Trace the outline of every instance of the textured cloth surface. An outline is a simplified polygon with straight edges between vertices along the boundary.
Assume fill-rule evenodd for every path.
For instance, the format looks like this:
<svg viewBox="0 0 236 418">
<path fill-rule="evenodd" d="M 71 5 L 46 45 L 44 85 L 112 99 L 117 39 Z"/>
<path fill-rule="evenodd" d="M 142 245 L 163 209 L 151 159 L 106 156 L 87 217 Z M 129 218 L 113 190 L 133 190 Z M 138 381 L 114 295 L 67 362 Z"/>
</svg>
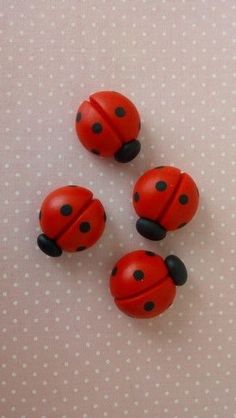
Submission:
<svg viewBox="0 0 236 418">
<path fill-rule="evenodd" d="M 225 418 L 236 417 L 235 394 L 235 281 L 235 128 L 235 37 L 236 5 L 234 0 L 145 0 L 77 0 L 0 0 L 1 36 L 1 200 L 0 211 L 1 245 L 0 259 L 1 269 L 1 370 L 0 417 L 5 418 L 122 418 Z M 189 280 L 185 286 L 178 289 L 174 305 L 163 315 L 152 320 L 133 320 L 118 311 L 109 293 L 108 278 L 113 265 L 126 252 L 142 248 L 160 253 L 164 258 L 172 252 L 183 259 L 189 271 Z M 42 199 L 50 190 L 70 183 L 89 187 L 104 204 L 108 217 L 105 233 L 97 245 L 82 253 L 65 254 L 59 259 L 49 259 L 36 247 L 36 238 L 39 231 L 38 214 Z M 149 242 L 138 235 L 135 229 L 136 216 L 131 203 L 133 185 L 139 175 L 146 170 L 157 165 L 174 165 L 190 173 L 198 184 L 201 196 L 199 211 L 192 222 L 160 243 Z M 131 98 L 139 109 L 142 120 L 141 138 L 142 152 L 131 164 L 123 165 L 89 154 L 76 139 L 74 124 L 77 107 L 91 92 L 104 89 L 119 91 Z"/>
</svg>

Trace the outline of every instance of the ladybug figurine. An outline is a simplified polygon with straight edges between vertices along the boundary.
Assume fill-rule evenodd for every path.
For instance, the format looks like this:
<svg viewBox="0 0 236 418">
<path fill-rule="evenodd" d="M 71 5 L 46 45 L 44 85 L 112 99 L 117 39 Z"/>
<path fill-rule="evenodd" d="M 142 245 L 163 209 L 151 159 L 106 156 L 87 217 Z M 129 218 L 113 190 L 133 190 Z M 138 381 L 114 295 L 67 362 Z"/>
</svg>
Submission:
<svg viewBox="0 0 236 418">
<path fill-rule="evenodd" d="M 118 308 L 126 314 L 133 317 L 140 318 L 150 318 L 158 315 L 167 309 L 173 302 L 176 292 L 176 287 L 184 284 L 187 279 L 187 271 L 183 262 L 177 257 L 173 255 L 168 256 L 165 260 L 158 255 L 150 251 L 138 250 L 127 254 L 118 261 L 112 271 L 110 278 L 110 289 L 113 297 Z"/>
<path fill-rule="evenodd" d="M 136 224 L 137 231 L 143 236 L 151 240 L 162 240 L 166 235 L 167 231 L 175 230 L 184 226 L 192 219 L 197 209 L 199 201 L 199 194 L 198 189 L 194 181 L 188 174 L 183 172 L 179 169 L 171 166 L 160 166 L 145 172 L 137 181 L 134 188 L 133 197 L 133 202 L 134 208 L 139 217 Z"/>
<path fill-rule="evenodd" d="M 134 159 L 139 152 L 141 147 L 140 142 L 136 139 L 141 127 L 140 116 L 134 104 L 127 98 L 118 92 L 110 91 L 101 91 L 90 95 L 89 99 L 84 101 L 80 106 L 77 113 L 76 122 L 76 128 L 77 134 L 82 144 L 90 151 L 95 154 L 107 157 L 113 156 L 119 162 L 125 163 Z"/>
<path fill-rule="evenodd" d="M 77 186 L 66 186 L 55 190 L 46 197 L 42 204 L 39 216 L 40 223 L 43 233 L 38 236 L 37 243 L 41 250 L 48 255 L 56 258 L 62 254 L 62 250 L 70 252 L 82 251 L 91 246 L 99 239 L 103 232 L 106 220 L 106 216 L 102 203 L 97 199 L 93 199 L 93 195 L 91 191 L 85 188 Z"/>
</svg>

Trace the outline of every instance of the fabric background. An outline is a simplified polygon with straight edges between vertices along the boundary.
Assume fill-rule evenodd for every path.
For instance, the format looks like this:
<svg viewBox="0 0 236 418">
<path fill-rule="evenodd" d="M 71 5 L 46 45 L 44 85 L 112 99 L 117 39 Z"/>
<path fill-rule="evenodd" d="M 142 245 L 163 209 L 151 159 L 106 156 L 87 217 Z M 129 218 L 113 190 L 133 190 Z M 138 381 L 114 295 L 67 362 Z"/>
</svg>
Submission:
<svg viewBox="0 0 236 418">
<path fill-rule="evenodd" d="M 236 418 L 235 393 L 235 245 L 235 128 L 235 39 L 236 5 L 234 0 L 99 0 L 0 0 L 1 33 L 1 200 L 0 211 L 1 233 L 1 377 L 0 418 L 104 418 L 145 418 Z M 156 251 L 164 257 L 173 252 L 185 261 L 189 272 L 189 282 L 178 290 L 174 305 L 162 316 L 148 321 L 131 319 L 118 311 L 109 293 L 108 278 L 113 265 L 124 253 L 141 248 Z M 65 254 L 59 259 L 48 259 L 36 246 L 36 237 L 39 232 L 38 213 L 42 200 L 47 193 L 55 188 L 70 183 L 89 187 L 103 202 L 108 214 L 106 230 L 98 244 L 84 253 Z M 190 173 L 197 182 L 201 195 L 200 208 L 194 220 L 183 229 L 171 234 L 161 243 L 151 243 L 139 236 L 135 229 L 136 217 L 131 204 L 132 187 L 138 176 L 152 166 L 173 164 Z M 121 91 L 136 103 L 142 118 L 141 142 L 143 151 L 131 164 L 123 165 L 94 156 L 81 147 L 75 136 L 74 121 L 78 104 L 92 92 L 104 89 Z"/>
</svg>

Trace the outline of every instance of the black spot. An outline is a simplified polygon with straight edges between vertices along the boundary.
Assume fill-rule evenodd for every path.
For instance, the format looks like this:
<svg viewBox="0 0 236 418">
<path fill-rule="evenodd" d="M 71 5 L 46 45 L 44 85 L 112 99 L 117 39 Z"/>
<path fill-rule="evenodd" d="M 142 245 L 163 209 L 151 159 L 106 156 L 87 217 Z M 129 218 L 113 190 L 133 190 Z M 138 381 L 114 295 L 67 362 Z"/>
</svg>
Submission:
<svg viewBox="0 0 236 418">
<path fill-rule="evenodd" d="M 135 279 L 135 280 L 140 281 L 144 279 L 144 275 L 143 271 L 139 270 L 135 270 L 137 271 L 134 271 L 133 276 Z"/>
<path fill-rule="evenodd" d="M 181 223 L 178 227 L 178 229 L 183 227 L 187 224 L 185 223 Z"/>
<path fill-rule="evenodd" d="M 115 276 L 118 270 L 118 268 L 116 267 L 114 267 L 111 274 L 113 276 Z"/>
<path fill-rule="evenodd" d="M 116 116 L 120 118 L 125 116 L 126 114 L 126 112 L 124 108 L 122 107 L 117 107 L 115 110 L 115 112 Z"/>
<path fill-rule="evenodd" d="M 150 256 L 154 256 L 157 254 L 153 253 L 155 252 L 149 251 L 144 252 L 146 253 L 146 255 Z"/>
<path fill-rule="evenodd" d="M 91 152 L 96 155 L 100 155 L 100 152 L 99 151 L 95 149 L 91 149 Z"/>
<path fill-rule="evenodd" d="M 158 181 L 155 185 L 156 190 L 161 191 L 165 191 L 167 187 L 167 183 L 163 181 Z"/>
<path fill-rule="evenodd" d="M 60 213 L 64 216 L 68 216 L 72 213 L 72 209 L 73 210 L 71 205 L 67 204 L 63 205 L 60 209 Z"/>
<path fill-rule="evenodd" d="M 78 252 L 85 250 L 87 248 L 84 246 L 80 246 L 75 250 Z"/>
<path fill-rule="evenodd" d="M 155 305 L 153 301 L 149 301 L 145 303 L 144 306 L 144 310 L 149 312 L 150 311 L 154 309 Z"/>
<path fill-rule="evenodd" d="M 41 220 L 42 214 L 42 213 L 40 209 L 39 216 L 39 220 Z"/>
<path fill-rule="evenodd" d="M 188 203 L 188 199 L 189 200 L 187 195 L 183 194 L 179 196 L 179 200 L 180 204 L 184 205 Z"/>
<path fill-rule="evenodd" d="M 97 134 L 101 133 L 103 129 L 101 124 L 97 122 L 92 125 L 92 129 L 93 133 Z"/>
<path fill-rule="evenodd" d="M 86 233 L 90 231 L 91 227 L 89 222 L 82 222 L 79 227 L 79 228 L 82 233 Z"/>
<path fill-rule="evenodd" d="M 159 166 L 155 167 L 155 169 L 161 169 L 165 167 L 163 166 Z"/>
<path fill-rule="evenodd" d="M 81 112 L 78 112 L 76 117 L 76 121 L 77 123 L 80 122 L 82 116 Z"/>
<path fill-rule="evenodd" d="M 107 218 L 106 212 L 104 210 L 104 222 L 106 222 Z"/>
<path fill-rule="evenodd" d="M 136 202 L 138 202 L 140 198 L 140 196 L 138 192 L 135 192 L 133 196 L 133 200 Z"/>
</svg>

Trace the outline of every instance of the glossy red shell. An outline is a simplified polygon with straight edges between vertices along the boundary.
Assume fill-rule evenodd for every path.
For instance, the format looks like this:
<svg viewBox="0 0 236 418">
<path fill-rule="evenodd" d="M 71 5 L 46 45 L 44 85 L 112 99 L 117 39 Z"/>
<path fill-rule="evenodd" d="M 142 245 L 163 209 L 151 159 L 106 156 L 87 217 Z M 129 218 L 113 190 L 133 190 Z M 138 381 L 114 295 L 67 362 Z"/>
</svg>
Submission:
<svg viewBox="0 0 236 418">
<path fill-rule="evenodd" d="M 133 204 L 136 212 L 140 217 L 152 220 L 157 222 L 167 230 L 174 230 L 183 226 L 192 219 L 198 207 L 199 199 L 199 193 L 196 185 L 193 179 L 186 173 L 181 172 L 178 168 L 167 166 L 162 167 L 158 167 L 145 172 L 137 181 L 134 188 L 133 199 Z"/>
<path fill-rule="evenodd" d="M 148 251 L 138 250 L 127 254 L 118 261 L 112 271 L 110 278 L 110 287 L 111 293 L 114 298 L 115 302 L 119 309 L 128 315 L 139 318 L 148 318 L 156 316 L 168 308 L 172 303 L 175 297 L 176 289 L 173 281 L 169 275 L 164 261 L 159 255 Z"/>
<path fill-rule="evenodd" d="M 62 250 L 73 252 L 81 250 L 90 247 L 100 238 L 105 226 L 105 211 L 100 201 L 93 198 L 92 192 L 85 188 L 77 186 L 66 186 L 55 190 L 46 197 L 42 204 L 40 212 L 40 223 L 42 231 L 49 238 L 55 240 Z"/>
<path fill-rule="evenodd" d="M 134 104 L 126 97 L 118 92 L 108 91 L 101 91 L 91 95 L 88 100 L 84 101 L 80 106 L 77 113 L 76 124 L 76 132 L 81 142 L 88 150 L 100 155 L 107 157 L 111 157 L 121 148 L 122 144 L 129 142 L 134 139 L 136 139 L 140 129 L 140 119 L 139 114 Z"/>
</svg>

